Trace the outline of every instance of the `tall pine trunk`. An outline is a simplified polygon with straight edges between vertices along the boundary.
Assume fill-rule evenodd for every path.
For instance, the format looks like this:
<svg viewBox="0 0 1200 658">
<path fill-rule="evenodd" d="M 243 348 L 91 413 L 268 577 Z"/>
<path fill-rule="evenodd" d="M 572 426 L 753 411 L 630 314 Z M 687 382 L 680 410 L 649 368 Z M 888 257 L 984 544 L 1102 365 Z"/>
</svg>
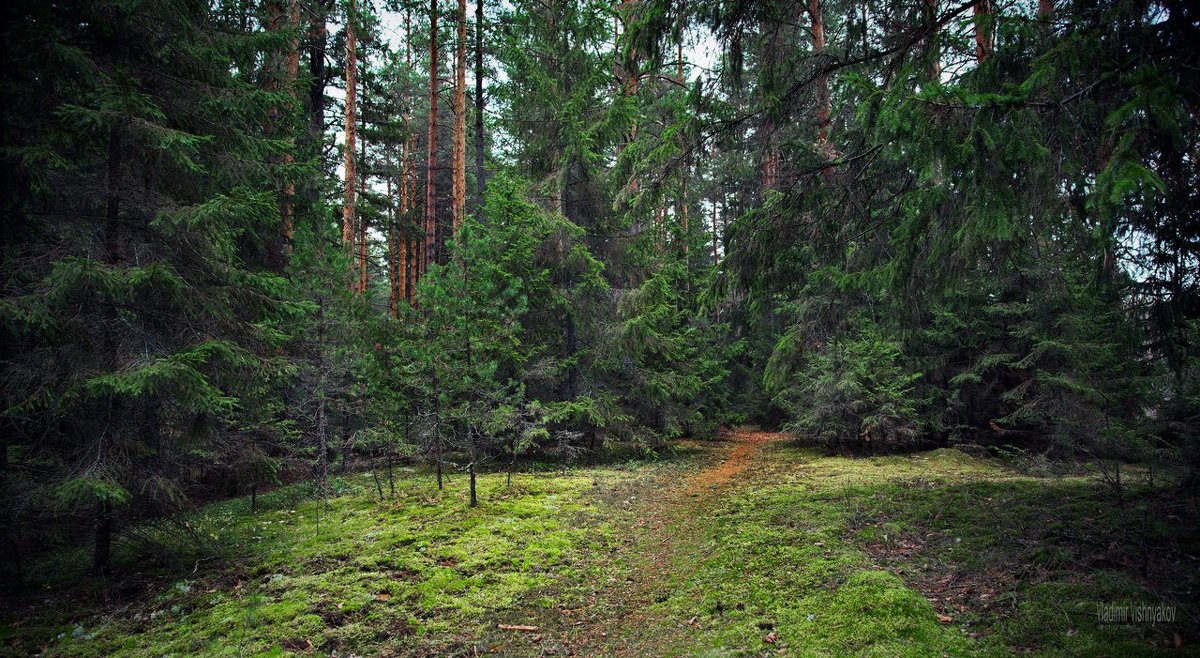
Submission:
<svg viewBox="0 0 1200 658">
<path fill-rule="evenodd" d="M 1038 34 L 1043 46 L 1045 46 L 1052 35 L 1054 27 L 1054 22 L 1055 4 L 1054 0 L 1038 0 Z"/>
<path fill-rule="evenodd" d="M 275 92 L 279 90 L 286 59 L 288 55 L 286 51 L 272 49 L 263 53 L 263 67 L 261 74 L 264 89 L 269 92 Z M 265 13 L 264 30 L 269 33 L 280 33 L 285 27 L 285 11 L 281 0 L 271 0 L 265 3 Z M 282 272 L 284 267 L 284 231 L 280 230 L 279 234 L 268 240 L 266 257 L 269 267 L 276 272 Z M 276 122 L 280 116 L 280 107 L 272 105 L 268 110 L 263 126 L 263 135 L 270 138 L 275 136 Z M 284 185 L 283 181 L 276 181 L 280 192 L 278 204 L 282 225 L 286 211 L 282 193 Z M 281 155 L 277 160 L 272 157 L 272 162 L 285 162 Z"/>
<path fill-rule="evenodd" d="M 483 80 L 483 41 L 484 19 L 484 0 L 476 0 L 475 15 L 476 20 L 475 31 L 475 164 L 476 171 L 475 180 L 475 215 L 478 220 L 483 221 L 484 191 L 486 187 L 484 164 L 485 147 L 484 120 L 485 102 Z"/>
<path fill-rule="evenodd" d="M 690 249 L 690 238 L 688 192 L 690 159 L 686 154 L 685 150 L 687 147 L 684 136 L 680 134 L 680 144 L 682 160 L 681 167 L 681 186 L 679 202 L 680 224 L 683 243 L 683 253 L 688 256 Z M 686 95 L 686 88 L 684 77 L 683 36 L 683 27 L 681 23 L 679 40 L 677 44 L 677 82 Z"/>
<path fill-rule="evenodd" d="M 310 83 L 307 94 L 308 125 L 305 151 L 306 157 L 318 157 L 322 155 L 325 130 L 325 119 L 326 53 L 328 37 L 326 22 L 326 17 L 333 0 L 320 0 L 313 3 L 307 38 L 308 64 Z M 308 207 L 316 207 L 320 200 L 321 193 L 319 185 L 309 184 L 306 188 L 305 200 Z"/>
<path fill-rule="evenodd" d="M 105 247 L 109 264 L 118 261 L 121 255 L 120 226 L 119 220 L 120 212 L 120 181 L 122 146 L 122 128 L 117 125 L 112 125 L 109 130 L 107 150 L 106 185 L 106 206 Z"/>
<path fill-rule="evenodd" d="M 20 547 L 17 541 L 15 510 L 10 492 L 8 455 L 9 445 L 8 436 L 15 435 L 16 422 L 9 418 L 0 419 L 0 576 L 4 581 L 17 587 L 23 586 L 23 578 Z"/>
<path fill-rule="evenodd" d="M 411 97 L 408 83 L 409 75 L 412 71 L 411 31 L 411 9 L 405 8 L 405 52 L 406 72 L 405 83 L 402 90 L 404 113 L 403 117 L 406 134 L 402 149 L 402 156 L 400 186 L 400 215 L 405 227 L 401 243 L 402 258 L 401 281 L 401 293 L 404 300 L 411 305 L 416 270 L 419 266 L 414 253 L 414 246 L 409 227 L 412 209 L 415 205 L 415 191 L 413 187 L 414 169 L 412 162 L 415 142 L 415 132 L 412 127 Z"/>
<path fill-rule="evenodd" d="M 937 9 L 937 0 L 922 0 L 923 21 L 929 33 L 926 38 L 927 76 L 928 80 L 935 83 L 940 81 L 941 70 L 940 53 L 940 45 Z"/>
<path fill-rule="evenodd" d="M 452 234 L 457 237 L 465 218 L 466 199 L 465 152 L 466 139 L 465 134 L 465 108 L 466 32 L 466 0 L 459 0 L 457 19 L 457 47 L 455 56 L 454 87 L 452 106 L 454 123 L 453 128 L 452 182 Z"/>
<path fill-rule="evenodd" d="M 289 0 L 288 23 L 292 33 L 286 57 L 283 84 L 286 92 L 293 101 L 297 100 L 296 85 L 299 69 L 300 47 L 299 33 L 300 25 L 300 0 Z M 281 203 L 281 228 L 283 247 L 283 256 L 285 263 L 290 257 L 294 240 L 295 218 L 295 181 L 289 178 L 284 181 Z M 284 165 L 290 165 L 294 163 L 295 130 L 289 129 L 289 148 L 283 157 Z"/>
<path fill-rule="evenodd" d="M 347 29 L 345 79 L 345 128 L 344 171 L 345 177 L 342 234 L 342 243 L 351 256 L 351 272 L 355 274 L 354 257 L 354 250 L 356 234 L 355 203 L 357 189 L 356 168 L 357 94 L 357 60 L 355 26 L 355 0 L 350 0 L 347 18 Z M 351 277 L 351 290 L 357 289 L 356 277 Z"/>
<path fill-rule="evenodd" d="M 779 161 L 778 135 L 773 121 L 769 119 L 765 122 L 764 131 L 767 142 L 762 168 L 762 189 L 764 193 L 768 190 L 776 188 L 777 184 Z"/>
<path fill-rule="evenodd" d="M 425 231 L 422 273 L 427 272 L 431 261 L 436 262 L 436 210 L 437 140 L 438 68 L 438 0 L 430 0 L 430 40 L 429 51 L 430 61 L 428 126 L 427 145 L 426 190 L 424 226 Z"/>
<path fill-rule="evenodd" d="M 640 67 L 637 45 L 631 41 L 627 45 L 628 53 L 620 53 L 622 38 L 630 34 L 630 26 L 634 23 L 638 0 L 623 0 L 618 7 L 614 21 L 614 39 L 619 55 L 617 76 L 621 81 L 622 94 L 629 102 L 633 102 L 639 91 L 640 75 Z M 635 116 L 617 146 L 618 159 L 626 146 L 636 140 L 639 127 L 637 117 Z M 639 184 L 635 175 L 629 182 L 629 190 L 636 191 Z M 618 29 L 623 25 L 624 29 Z"/>
<path fill-rule="evenodd" d="M 387 202 L 387 260 L 389 291 L 389 314 L 394 318 L 398 317 L 399 299 L 401 298 L 400 283 L 402 268 L 402 262 L 400 258 L 400 242 L 398 220 L 399 211 L 395 193 L 394 183 L 396 179 L 392 158 L 392 146 L 388 144 L 385 148 L 385 178 Z"/>
<path fill-rule="evenodd" d="M 367 292 L 369 281 L 368 260 L 367 223 L 365 216 L 356 216 L 357 245 L 358 251 L 357 262 L 359 279 L 358 286 L 358 292 L 363 295 Z M 360 149 L 360 157 L 361 171 L 358 171 L 359 196 L 366 199 L 367 180 L 369 173 L 367 165 L 367 152 L 365 136 L 366 132 L 366 107 L 367 93 L 365 76 L 362 77 L 362 97 L 363 111 L 359 113 L 360 127 L 358 138 Z"/>
<path fill-rule="evenodd" d="M 926 75 L 928 84 L 933 85 L 940 84 L 941 69 L 940 52 L 940 27 L 938 23 L 937 6 L 937 0 L 924 0 L 922 5 L 924 22 L 930 33 L 926 39 L 927 59 Z M 944 181 L 944 165 L 941 155 L 935 155 L 932 165 L 932 181 L 935 186 L 940 186 Z"/>
<path fill-rule="evenodd" d="M 818 149 L 826 160 L 832 160 L 833 150 L 829 142 L 832 110 L 828 76 L 822 72 L 816 79 L 817 102 L 816 115 L 817 130 L 818 134 L 817 145 Z M 823 57 L 826 47 L 825 25 L 820 0 L 809 0 L 809 11 L 811 15 L 812 23 L 813 52 L 817 60 L 817 68 L 824 68 L 825 64 Z"/>
</svg>

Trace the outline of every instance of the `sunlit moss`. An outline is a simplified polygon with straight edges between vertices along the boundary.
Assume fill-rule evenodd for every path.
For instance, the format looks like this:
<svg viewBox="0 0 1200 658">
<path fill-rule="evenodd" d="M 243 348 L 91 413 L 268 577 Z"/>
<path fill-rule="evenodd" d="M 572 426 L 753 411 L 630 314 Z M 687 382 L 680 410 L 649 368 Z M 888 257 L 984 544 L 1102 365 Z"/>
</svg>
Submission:
<svg viewBox="0 0 1200 658">
<path fill-rule="evenodd" d="M 251 515 L 243 499 L 214 504 L 188 520 L 199 536 L 219 536 L 205 548 L 224 558 L 211 566 L 165 567 L 159 584 L 139 600 L 106 613 L 62 599 L 15 626 L 0 627 L 0 654 L 24 655 L 45 647 L 47 656 L 323 655 L 423 655 L 499 647 L 505 655 L 536 655 L 555 641 L 566 647 L 580 639 L 576 611 L 599 624 L 608 637 L 578 654 L 678 655 L 905 656 L 950 655 L 1137 655 L 1155 652 L 1164 630 L 1096 625 L 1095 603 L 1147 596 L 1142 586 L 1124 569 L 1077 569 L 1077 550 L 1057 538 L 1123 529 L 1130 513 L 1114 506 L 1089 477 L 1038 478 L 953 450 L 873 458 L 830 457 L 785 443 L 764 445 L 746 470 L 716 492 L 689 496 L 672 489 L 695 474 L 694 450 L 686 458 L 518 474 L 510 488 L 501 474 L 480 478 L 481 507 L 468 508 L 458 480 L 439 493 L 426 473 L 409 472 L 397 482 L 396 496 L 378 500 L 369 477 L 340 478 L 326 506 L 299 485 L 260 496 L 260 510 Z M 952 609 L 927 597 L 929 584 L 950 573 L 994 589 L 995 607 Z M 496 623 L 534 623 L 542 628 L 543 643 L 497 631 Z M 649 589 L 651 602 L 631 621 L 621 599 L 634 587 Z M 1138 530 L 1161 538 L 1187 530 L 1151 523 Z"/>
</svg>

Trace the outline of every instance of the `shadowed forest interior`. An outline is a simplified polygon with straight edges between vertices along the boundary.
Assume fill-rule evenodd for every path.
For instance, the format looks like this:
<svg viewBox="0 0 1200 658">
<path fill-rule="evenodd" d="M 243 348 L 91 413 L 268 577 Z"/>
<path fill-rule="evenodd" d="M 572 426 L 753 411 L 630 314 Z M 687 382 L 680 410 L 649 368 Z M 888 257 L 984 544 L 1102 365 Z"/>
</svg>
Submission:
<svg viewBox="0 0 1200 658">
<path fill-rule="evenodd" d="M 1196 651 L 1200 635 L 1200 126 L 1200 11 L 1182 0 L 16 0 L 4 6 L 0 317 L 0 655 L 614 655 L 1139 655 Z"/>
</svg>

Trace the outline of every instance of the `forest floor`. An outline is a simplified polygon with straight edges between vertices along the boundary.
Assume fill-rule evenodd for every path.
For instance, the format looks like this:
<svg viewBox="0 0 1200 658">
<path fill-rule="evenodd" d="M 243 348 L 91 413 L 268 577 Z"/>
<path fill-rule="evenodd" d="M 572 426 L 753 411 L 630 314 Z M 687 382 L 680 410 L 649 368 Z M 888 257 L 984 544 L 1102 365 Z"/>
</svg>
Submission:
<svg viewBox="0 0 1200 658">
<path fill-rule="evenodd" d="M 481 477 L 479 508 L 466 508 L 461 475 L 439 493 L 427 472 L 407 469 L 381 496 L 371 473 L 338 478 L 327 506 L 313 500 L 311 488 L 300 484 L 261 496 L 253 514 L 244 498 L 211 505 L 188 518 L 185 534 L 172 525 L 146 529 L 159 543 L 204 541 L 195 555 L 218 555 L 218 559 L 148 561 L 151 554 L 131 543 L 124 547 L 125 565 L 140 559 L 139 574 L 113 580 L 68 583 L 55 574 L 77 573 L 85 551 L 66 551 L 39 564 L 42 589 L 0 607 L 0 655 L 96 656 L 228 655 L 444 655 L 713 656 L 1137 655 L 1194 651 L 1198 627 L 1194 593 L 1200 581 L 1197 502 L 1133 481 L 1125 501 L 1117 501 L 1093 474 L 1043 475 L 947 449 L 896 457 L 827 457 L 772 433 L 739 428 L 714 441 L 684 441 L 670 455 L 566 468 L 553 464 L 515 474 L 510 485 L 502 472 Z M 1113 606 L 1176 604 L 1173 622 L 1103 624 L 1099 614 Z"/>
</svg>

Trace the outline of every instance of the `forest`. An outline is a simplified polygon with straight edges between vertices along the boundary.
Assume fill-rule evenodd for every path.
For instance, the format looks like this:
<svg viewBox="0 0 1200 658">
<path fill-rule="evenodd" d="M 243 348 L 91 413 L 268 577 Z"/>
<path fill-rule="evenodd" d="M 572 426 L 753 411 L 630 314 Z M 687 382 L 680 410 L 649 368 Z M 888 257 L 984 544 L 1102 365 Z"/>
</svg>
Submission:
<svg viewBox="0 0 1200 658">
<path fill-rule="evenodd" d="M 4 4 L 0 118 L 0 656 L 545 656 L 940 656 L 1193 654 L 1200 642 L 1200 8 L 1182 0 L 15 0 Z"/>
</svg>

